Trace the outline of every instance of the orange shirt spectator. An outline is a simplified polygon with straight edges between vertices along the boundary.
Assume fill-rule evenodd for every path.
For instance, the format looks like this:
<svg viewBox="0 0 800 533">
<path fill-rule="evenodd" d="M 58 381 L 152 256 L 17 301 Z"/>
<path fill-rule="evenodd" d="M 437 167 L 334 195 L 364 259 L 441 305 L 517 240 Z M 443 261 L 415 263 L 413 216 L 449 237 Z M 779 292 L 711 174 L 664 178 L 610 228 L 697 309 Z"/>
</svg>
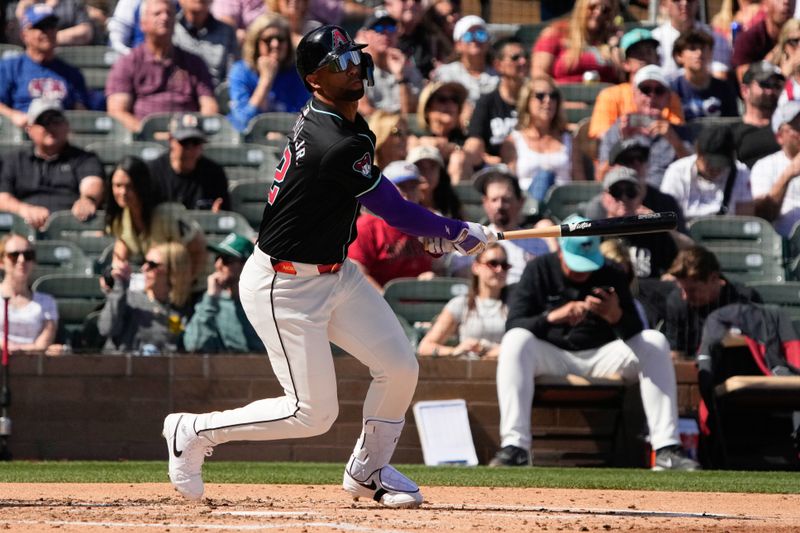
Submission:
<svg viewBox="0 0 800 533">
<path fill-rule="evenodd" d="M 636 107 L 633 100 L 633 88 L 630 82 L 625 82 L 602 90 L 597 96 L 589 127 L 589 136 L 593 138 L 600 138 L 614 123 L 621 116 L 636 112 Z M 668 106 L 662 110 L 662 117 L 671 123 L 677 125 L 684 124 L 684 118 L 680 99 L 673 91 L 670 95 Z"/>
</svg>

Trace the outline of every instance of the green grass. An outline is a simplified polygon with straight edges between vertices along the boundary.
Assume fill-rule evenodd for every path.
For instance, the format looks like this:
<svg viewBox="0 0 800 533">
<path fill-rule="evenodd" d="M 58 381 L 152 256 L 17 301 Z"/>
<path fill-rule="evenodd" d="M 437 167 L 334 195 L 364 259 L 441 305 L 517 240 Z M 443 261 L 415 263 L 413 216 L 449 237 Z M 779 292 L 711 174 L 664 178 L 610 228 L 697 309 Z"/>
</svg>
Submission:
<svg viewBox="0 0 800 533">
<path fill-rule="evenodd" d="M 472 486 L 607 489 L 672 491 L 770 493 L 799 494 L 798 472 L 751 472 L 729 471 L 676 472 L 653 472 L 641 469 L 559 468 L 538 467 L 513 469 L 492 469 L 485 467 L 427 467 L 420 465 L 402 465 L 401 470 L 423 486 Z M 16 461 L 8 463 L 0 463 L 0 483 L 23 482 L 58 483 L 138 483 L 167 481 L 165 462 L 38 462 Z M 322 463 L 218 462 L 210 461 L 205 466 L 204 477 L 207 482 L 218 483 L 273 484 L 337 484 L 341 482 L 342 465 Z"/>
</svg>

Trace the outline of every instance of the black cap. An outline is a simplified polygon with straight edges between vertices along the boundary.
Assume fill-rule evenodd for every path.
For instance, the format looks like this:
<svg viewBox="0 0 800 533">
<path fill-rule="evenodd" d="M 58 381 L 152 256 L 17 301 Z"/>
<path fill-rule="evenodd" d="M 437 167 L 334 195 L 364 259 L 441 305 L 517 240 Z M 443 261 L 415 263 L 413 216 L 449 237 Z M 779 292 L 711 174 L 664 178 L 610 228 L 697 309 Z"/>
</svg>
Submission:
<svg viewBox="0 0 800 533">
<path fill-rule="evenodd" d="M 735 153 L 736 147 L 732 131 L 727 127 L 722 127 L 717 126 L 704 128 L 700 132 L 696 140 L 697 153 L 702 156 L 712 167 L 717 168 L 733 165 L 735 160 Z"/>
<path fill-rule="evenodd" d="M 371 29 L 378 25 L 383 24 L 397 25 L 397 21 L 392 17 L 389 14 L 385 9 L 377 8 L 370 17 L 367 18 L 362 26 L 363 29 Z"/>
<path fill-rule="evenodd" d="M 486 193 L 486 187 L 490 180 L 495 181 L 507 181 L 512 187 L 517 198 L 521 198 L 522 194 L 517 177 L 506 164 L 500 164 L 487 166 L 474 173 L 472 177 L 473 187 L 484 196 Z"/>
<path fill-rule="evenodd" d="M 758 82 L 762 82 L 774 77 L 784 80 L 785 78 L 779 67 L 768 61 L 756 61 L 758 62 L 751 63 L 743 75 L 742 79 L 743 83 L 748 84 L 754 81 Z"/>
<path fill-rule="evenodd" d="M 640 134 L 630 138 L 620 140 L 611 147 L 608 160 L 611 165 L 621 164 L 622 157 L 633 153 L 639 153 L 646 162 L 649 157 L 651 142 L 648 138 Z"/>
</svg>

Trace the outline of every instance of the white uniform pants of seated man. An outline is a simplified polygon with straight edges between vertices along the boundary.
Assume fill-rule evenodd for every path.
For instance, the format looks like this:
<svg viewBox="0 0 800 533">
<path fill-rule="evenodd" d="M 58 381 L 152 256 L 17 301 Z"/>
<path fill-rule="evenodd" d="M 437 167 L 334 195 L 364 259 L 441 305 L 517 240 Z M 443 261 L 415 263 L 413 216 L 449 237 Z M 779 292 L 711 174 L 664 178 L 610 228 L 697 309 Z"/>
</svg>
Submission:
<svg viewBox="0 0 800 533">
<path fill-rule="evenodd" d="M 662 333 L 654 330 L 645 330 L 625 341 L 617 340 L 595 349 L 570 352 L 540 339 L 524 328 L 512 328 L 502 338 L 497 371 L 497 385 L 500 414 L 501 447 L 514 446 L 529 451 L 531 447 L 531 413 L 535 387 L 534 377 L 545 375 L 563 376 L 569 374 L 592 377 L 608 377 L 619 374 L 626 383 L 639 382 L 642 402 L 649 430 L 651 445 L 654 450 L 680 443 L 678 428 L 677 388 L 674 367 L 670 356 L 668 341 Z"/>
<path fill-rule="evenodd" d="M 412 348 L 395 315 L 384 299 L 366 280 L 353 263 L 346 261 L 339 273 L 318 275 L 289 275 L 275 272 L 266 255 L 257 249 L 244 268 L 239 285 L 242 303 L 255 329 L 266 346 L 273 370 L 284 391 L 281 397 L 259 400 L 240 408 L 197 415 L 187 415 L 183 425 L 191 438 L 194 432 L 200 442 L 192 462 L 170 454 L 170 477 L 177 490 L 190 499 L 201 499 L 203 492 L 201 469 L 204 455 L 210 455 L 210 447 L 231 441 L 258 441 L 310 437 L 328 432 L 338 414 L 337 382 L 329 341 L 337 345 L 367 366 L 372 377 L 363 408 L 363 431 L 345 468 L 343 486 L 354 498 L 369 497 L 388 507 L 417 507 L 423 500 L 416 484 L 388 464 L 403 428 L 405 414 L 414 394 L 418 375 L 418 364 Z M 170 415 L 165 422 L 165 436 L 170 444 L 169 431 L 177 432 L 178 450 L 182 450 L 182 429 L 174 429 L 177 415 Z"/>
</svg>

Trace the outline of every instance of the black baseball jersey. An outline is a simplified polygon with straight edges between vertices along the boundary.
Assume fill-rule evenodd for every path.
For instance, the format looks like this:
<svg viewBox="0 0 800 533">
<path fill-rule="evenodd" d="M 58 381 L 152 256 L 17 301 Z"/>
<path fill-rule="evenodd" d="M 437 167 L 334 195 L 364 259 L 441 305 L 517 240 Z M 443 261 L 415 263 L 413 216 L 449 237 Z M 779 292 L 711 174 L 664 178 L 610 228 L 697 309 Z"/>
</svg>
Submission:
<svg viewBox="0 0 800 533">
<path fill-rule="evenodd" d="M 345 261 L 349 244 L 356 239 L 356 221 L 360 207 L 358 197 L 376 187 L 382 175 L 373 169 L 375 137 L 362 117 L 358 114 L 354 123 L 347 120 L 334 108 L 315 98 L 309 101 L 299 115 L 275 173 L 273 184 L 269 190 L 260 228 L 258 244 L 263 252 L 276 259 L 315 264 L 328 264 Z"/>
</svg>

